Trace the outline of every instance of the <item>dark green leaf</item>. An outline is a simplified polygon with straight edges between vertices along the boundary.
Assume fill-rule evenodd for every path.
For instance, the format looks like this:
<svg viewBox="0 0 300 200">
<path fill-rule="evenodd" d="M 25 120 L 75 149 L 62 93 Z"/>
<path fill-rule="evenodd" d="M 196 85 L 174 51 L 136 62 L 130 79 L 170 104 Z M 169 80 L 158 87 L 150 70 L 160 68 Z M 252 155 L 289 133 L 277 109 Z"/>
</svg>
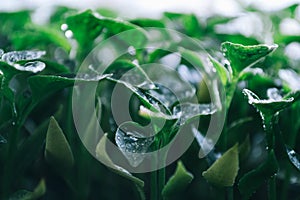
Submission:
<svg viewBox="0 0 300 200">
<path fill-rule="evenodd" d="M 194 177 L 191 173 L 186 170 L 182 162 L 180 160 L 177 164 L 177 167 L 174 175 L 171 177 L 170 178 L 164 187 L 162 191 L 163 198 L 170 199 L 178 194 L 182 193 L 186 188 L 188 184 L 192 181 Z"/>
<path fill-rule="evenodd" d="M 39 183 L 37 187 L 35 188 L 33 192 L 29 191 L 23 190 L 18 191 L 12 195 L 9 199 L 10 200 L 34 200 L 38 199 L 44 195 L 46 191 L 46 187 L 44 179 L 42 179 Z"/>
<path fill-rule="evenodd" d="M 239 158 L 238 145 L 236 144 L 222 155 L 219 159 L 218 158 L 214 164 L 207 170 L 202 173 L 202 174 L 207 181 L 218 186 L 226 187 L 233 186 L 235 182 L 235 179 L 238 173 L 239 167 Z"/>
<path fill-rule="evenodd" d="M 278 164 L 273 149 L 269 154 L 266 161 L 264 162 L 255 169 L 245 174 L 240 180 L 238 186 L 241 193 L 244 199 L 249 199 L 256 190 L 267 180 L 273 176 L 278 172 Z"/>
<path fill-rule="evenodd" d="M 51 117 L 50 120 L 46 138 L 45 157 L 48 163 L 52 165 L 57 169 L 62 172 L 65 170 L 69 170 L 73 167 L 74 163 L 74 159 L 72 151 L 64 134 L 60 127 L 54 118 L 55 117 Z"/>
<path fill-rule="evenodd" d="M 159 20 L 144 18 L 138 18 L 140 19 L 135 19 L 130 21 L 131 23 L 141 27 L 152 27 L 161 28 L 165 28 L 165 26 L 163 22 Z"/>
<path fill-rule="evenodd" d="M 272 116 L 282 110 L 290 106 L 294 103 L 294 98 L 292 97 L 283 98 L 278 94 L 277 93 L 275 88 L 272 88 L 268 90 L 269 96 L 268 94 L 269 98 L 268 100 L 261 100 L 256 94 L 251 91 L 247 89 L 244 89 L 243 91 L 244 95 L 248 98 L 248 103 L 254 106 L 260 111 L 263 116 Z"/>
<path fill-rule="evenodd" d="M 32 93 L 33 102 L 35 103 L 53 93 L 65 88 L 73 86 L 75 82 L 79 83 L 80 82 L 87 82 L 91 81 L 93 82 L 97 82 L 111 75 L 102 75 L 104 76 L 94 75 L 84 74 L 82 75 L 78 74 L 77 77 L 71 78 L 63 76 L 47 75 L 39 75 L 33 76 L 28 79 L 29 85 L 31 89 Z"/>
</svg>

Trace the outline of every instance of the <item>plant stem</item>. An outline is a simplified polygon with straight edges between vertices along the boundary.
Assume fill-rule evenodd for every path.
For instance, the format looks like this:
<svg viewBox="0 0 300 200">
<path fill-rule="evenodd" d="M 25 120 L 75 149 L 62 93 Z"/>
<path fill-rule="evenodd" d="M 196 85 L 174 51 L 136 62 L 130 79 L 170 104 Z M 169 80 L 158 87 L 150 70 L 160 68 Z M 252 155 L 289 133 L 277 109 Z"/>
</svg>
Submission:
<svg viewBox="0 0 300 200">
<path fill-rule="evenodd" d="M 165 183 L 165 167 L 164 167 L 159 170 L 158 171 L 158 189 L 159 195 L 158 193 L 159 198 L 157 199 L 163 199 L 161 198 L 162 194 L 162 191 L 164 187 Z"/>
<path fill-rule="evenodd" d="M 233 200 L 233 187 L 229 187 L 228 189 L 227 187 L 227 199 L 229 200 Z"/>
<path fill-rule="evenodd" d="M 158 196 L 157 185 L 157 171 L 153 171 L 152 173 L 151 171 L 151 187 L 150 185 L 151 195 L 150 193 L 151 200 L 158 200 Z"/>
<path fill-rule="evenodd" d="M 268 199 L 271 200 L 276 200 L 276 176 L 274 175 L 268 182 Z"/>
<path fill-rule="evenodd" d="M 266 133 L 267 141 L 268 151 L 274 150 L 275 144 L 275 136 L 274 123 L 277 123 L 276 116 L 264 115 L 262 115 L 264 126 L 265 131 Z M 271 200 L 276 200 L 276 175 L 273 175 L 268 181 L 268 199 Z"/>
</svg>

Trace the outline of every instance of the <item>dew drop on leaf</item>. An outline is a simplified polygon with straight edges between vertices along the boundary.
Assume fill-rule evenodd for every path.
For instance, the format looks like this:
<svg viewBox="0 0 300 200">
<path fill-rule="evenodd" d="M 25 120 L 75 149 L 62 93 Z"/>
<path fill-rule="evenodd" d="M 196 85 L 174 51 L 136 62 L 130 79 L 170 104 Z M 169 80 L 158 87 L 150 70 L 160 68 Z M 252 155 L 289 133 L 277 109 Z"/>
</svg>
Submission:
<svg viewBox="0 0 300 200">
<path fill-rule="evenodd" d="M 42 56 L 46 54 L 46 52 L 44 51 L 11 51 L 13 52 L 4 53 L 1 57 L 1 59 L 11 65 L 15 63 L 15 62 L 22 61 L 37 59 L 41 58 Z"/>
<path fill-rule="evenodd" d="M 34 62 L 29 62 L 23 65 L 17 64 L 13 64 L 13 68 L 14 67 L 19 70 L 22 71 L 29 71 L 35 73 L 39 72 L 45 69 L 46 66 L 45 63 L 38 61 L 32 61 Z"/>
<path fill-rule="evenodd" d="M 153 136 L 147 137 L 144 135 L 136 131 L 128 130 L 131 129 L 127 127 L 127 124 L 122 124 L 118 129 L 115 136 L 116 143 L 123 154 L 126 158 L 130 164 L 131 166 L 136 167 L 143 161 L 145 157 L 145 153 L 147 153 L 148 149 L 153 142 L 154 141 L 154 137 Z"/>
</svg>

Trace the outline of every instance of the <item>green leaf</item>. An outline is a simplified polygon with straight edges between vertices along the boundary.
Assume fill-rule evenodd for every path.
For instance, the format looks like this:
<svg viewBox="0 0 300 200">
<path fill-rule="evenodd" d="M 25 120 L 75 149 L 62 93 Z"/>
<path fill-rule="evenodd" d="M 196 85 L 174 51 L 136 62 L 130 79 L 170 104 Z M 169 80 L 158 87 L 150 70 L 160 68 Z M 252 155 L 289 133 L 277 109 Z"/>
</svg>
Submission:
<svg viewBox="0 0 300 200">
<path fill-rule="evenodd" d="M 231 76 L 230 72 L 220 63 L 215 59 L 213 57 L 209 56 L 210 61 L 213 66 L 216 70 L 218 74 L 223 85 L 224 86 L 226 86 L 228 82 L 230 82 L 232 77 Z"/>
<path fill-rule="evenodd" d="M 244 199 L 249 199 L 256 190 L 267 180 L 273 176 L 278 172 L 278 164 L 273 150 L 272 149 L 268 155 L 267 160 L 261 164 L 255 169 L 245 174 L 240 180 L 238 184 L 238 187 Z"/>
<path fill-rule="evenodd" d="M 202 32 L 202 29 L 197 18 L 194 14 L 185 14 L 177 13 L 165 12 L 164 15 L 165 16 L 174 23 L 173 27 L 169 27 L 175 29 L 176 28 L 178 31 L 188 35 L 189 36 L 193 37 L 197 37 L 201 36 Z"/>
<path fill-rule="evenodd" d="M 73 33 L 75 38 L 79 43 L 82 48 L 86 48 L 85 45 L 90 46 L 94 39 L 99 36 L 104 27 L 109 34 L 110 35 L 114 35 L 128 30 L 135 29 L 137 34 L 134 36 L 136 41 L 142 42 L 146 42 L 146 37 L 142 29 L 137 26 L 126 21 L 100 16 L 98 16 L 90 10 L 81 13 L 73 16 L 68 17 L 67 20 L 68 27 Z"/>
<path fill-rule="evenodd" d="M 18 191 L 12 195 L 9 199 L 10 200 L 34 200 L 38 199 L 44 195 L 46 191 L 46 187 L 44 179 L 42 179 L 34 190 L 33 192 L 28 191 L 26 190 L 22 190 Z"/>
<path fill-rule="evenodd" d="M 140 18 L 136 19 L 130 20 L 130 23 L 134 24 L 141 27 L 152 27 L 161 28 L 165 28 L 165 26 L 163 22 L 159 20 L 144 18 Z"/>
<path fill-rule="evenodd" d="M 26 27 L 26 29 L 21 31 L 17 31 L 13 34 L 11 36 L 12 43 L 15 49 L 19 50 L 28 49 L 49 49 L 49 46 L 53 46 L 54 45 L 57 47 L 63 48 L 68 53 L 71 49 L 71 45 L 61 32 L 55 29 L 49 28 L 50 27 L 35 26 L 31 25 L 33 26 Z"/>
<path fill-rule="evenodd" d="M 289 96 L 283 97 L 279 94 L 277 89 L 275 88 L 269 88 L 267 94 L 268 92 L 269 99 L 265 100 L 261 100 L 256 94 L 251 91 L 247 89 L 242 90 L 244 94 L 248 99 L 248 103 L 252 105 L 258 109 L 261 112 L 262 116 L 272 116 L 284 109 L 290 106 L 294 103 L 294 98 Z"/>
<path fill-rule="evenodd" d="M 73 167 L 74 163 L 74 159 L 72 151 L 64 134 L 60 127 L 54 118 L 55 117 L 51 117 L 50 120 L 46 138 L 45 157 L 48 163 L 52 165 L 56 168 L 62 172 L 65 170 L 69 170 Z"/>
<path fill-rule="evenodd" d="M 44 98 L 62 89 L 73 86 L 75 82 L 79 83 L 80 82 L 97 82 L 104 79 L 111 75 L 104 75 L 102 76 L 96 75 L 82 74 L 84 75 L 77 74 L 77 77 L 71 78 L 65 76 L 53 75 L 38 75 L 30 77 L 28 80 L 29 85 L 31 89 L 32 93 L 33 102 L 35 103 Z"/>
<path fill-rule="evenodd" d="M 269 54 L 277 48 L 277 45 L 254 45 L 246 46 L 229 42 L 223 42 L 221 46 L 221 50 L 224 54 L 224 55 L 228 60 L 229 61 L 233 71 L 234 76 L 239 76 L 240 72 L 242 72 L 244 69 L 253 65 Z"/>
<path fill-rule="evenodd" d="M 164 187 L 162 191 L 163 198 L 170 199 L 178 194 L 182 193 L 186 188 L 188 184 L 190 184 L 194 177 L 191 173 L 186 170 L 182 162 L 180 160 L 177 164 L 177 167 L 174 175 L 171 177 L 170 178 Z"/>
<path fill-rule="evenodd" d="M 129 180 L 136 184 L 138 186 L 142 188 L 144 187 L 144 181 L 136 177 L 135 177 L 126 170 L 123 168 L 114 164 L 109 157 L 106 152 L 106 145 L 108 141 L 107 134 L 108 133 L 104 134 L 97 145 L 96 150 L 96 155 L 98 159 L 112 170 L 112 171 Z"/>
<path fill-rule="evenodd" d="M 104 27 L 102 25 L 100 20 L 95 16 L 91 10 L 87 10 L 87 11 L 74 15 L 70 16 L 66 19 L 66 24 L 68 25 L 68 29 L 72 31 L 74 37 L 78 42 L 81 48 L 84 48 L 85 46 L 90 47 L 94 39 L 99 36 L 102 31 Z"/>
<path fill-rule="evenodd" d="M 9 34 L 19 30 L 31 21 L 30 11 L 26 10 L 23 11 L 7 13 L 9 12 L 5 13 L 4 12 L 0 13 L 0 20 L 1 22 L 0 27 L 1 33 Z"/>
<path fill-rule="evenodd" d="M 294 151 L 294 150 L 287 146 L 286 147 L 286 152 L 290 161 L 293 165 L 293 167 L 294 165 L 299 172 L 300 170 L 300 155 Z"/>
<path fill-rule="evenodd" d="M 208 170 L 204 171 L 202 174 L 207 181 L 215 185 L 225 187 L 229 187 L 234 185 L 236 176 L 237 176 L 239 168 L 239 161 L 238 144 L 236 144 L 222 155 L 222 156 L 213 163 Z"/>
</svg>

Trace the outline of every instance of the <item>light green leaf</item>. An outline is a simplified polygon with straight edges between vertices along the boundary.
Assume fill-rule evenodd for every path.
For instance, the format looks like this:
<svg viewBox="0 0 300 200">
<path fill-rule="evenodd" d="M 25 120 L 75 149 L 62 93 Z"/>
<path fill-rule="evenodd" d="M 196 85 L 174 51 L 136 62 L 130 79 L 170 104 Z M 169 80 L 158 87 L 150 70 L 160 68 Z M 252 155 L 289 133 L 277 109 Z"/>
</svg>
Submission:
<svg viewBox="0 0 300 200">
<path fill-rule="evenodd" d="M 244 69 L 253 65 L 269 54 L 277 48 L 277 45 L 267 45 L 263 44 L 259 45 L 254 45 L 246 46 L 229 42 L 223 42 L 221 46 L 221 50 L 224 54 L 224 55 L 228 60 L 229 61 L 233 71 L 234 76 L 239 76 L 240 72 L 242 72 Z"/>
<path fill-rule="evenodd" d="M 215 185 L 225 187 L 229 187 L 234 185 L 236 176 L 237 176 L 239 168 L 239 161 L 238 144 L 236 144 L 222 155 L 216 162 L 211 165 L 209 169 L 203 172 L 202 174 L 207 181 Z"/>
<path fill-rule="evenodd" d="M 54 117 L 51 117 L 50 120 L 46 138 L 46 145 L 44 154 L 46 159 L 48 163 L 52 165 L 57 169 L 62 172 L 65 170 L 69 170 L 73 167 L 74 163 L 74 159 L 72 151 L 64 134 Z"/>
<path fill-rule="evenodd" d="M 232 77 L 231 76 L 230 72 L 220 63 L 215 59 L 213 57 L 209 56 L 209 59 L 211 63 L 216 70 L 220 78 L 223 85 L 226 86 L 227 83 L 230 82 Z"/>
<path fill-rule="evenodd" d="M 112 170 L 112 171 L 129 180 L 136 184 L 138 186 L 142 188 L 144 187 L 144 181 L 136 177 L 135 177 L 126 170 L 123 168 L 114 164 L 109 157 L 106 152 L 106 144 L 108 140 L 107 135 L 108 134 L 104 134 L 97 145 L 96 150 L 96 155 L 98 159 Z"/>
<path fill-rule="evenodd" d="M 184 191 L 188 184 L 192 181 L 194 177 L 191 173 L 186 170 L 182 162 L 180 160 L 177 164 L 177 167 L 174 175 L 171 177 L 170 178 L 167 183 L 164 187 L 162 191 L 162 194 L 164 198 L 169 199 L 173 196 L 173 197 L 180 193 Z"/>
</svg>

